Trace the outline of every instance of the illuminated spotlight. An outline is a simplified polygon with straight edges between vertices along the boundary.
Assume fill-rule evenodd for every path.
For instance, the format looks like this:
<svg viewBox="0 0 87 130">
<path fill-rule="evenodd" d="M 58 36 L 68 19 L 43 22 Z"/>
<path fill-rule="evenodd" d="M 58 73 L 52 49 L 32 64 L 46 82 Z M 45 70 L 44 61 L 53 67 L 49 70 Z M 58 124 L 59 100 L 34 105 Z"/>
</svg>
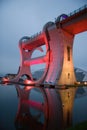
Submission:
<svg viewBox="0 0 87 130">
<path fill-rule="evenodd" d="M 79 81 L 78 84 L 81 84 Z"/>
<path fill-rule="evenodd" d="M 84 84 L 87 85 L 87 82 L 85 80 Z"/>
<path fill-rule="evenodd" d="M 33 88 L 33 86 L 31 86 L 33 83 L 31 80 L 25 79 L 24 82 L 24 84 L 29 85 L 31 85 L 29 86 L 25 86 L 24 88 L 25 90 L 29 90 Z"/>
<path fill-rule="evenodd" d="M 81 85 L 81 82 L 77 81 L 76 83 L 75 81 L 75 85 Z"/>
<path fill-rule="evenodd" d="M 26 79 L 24 80 L 24 84 L 32 84 L 34 83 L 30 80 Z"/>
<path fill-rule="evenodd" d="M 9 78 L 7 77 L 3 77 L 2 80 L 3 84 L 7 85 L 9 81 Z"/>
</svg>

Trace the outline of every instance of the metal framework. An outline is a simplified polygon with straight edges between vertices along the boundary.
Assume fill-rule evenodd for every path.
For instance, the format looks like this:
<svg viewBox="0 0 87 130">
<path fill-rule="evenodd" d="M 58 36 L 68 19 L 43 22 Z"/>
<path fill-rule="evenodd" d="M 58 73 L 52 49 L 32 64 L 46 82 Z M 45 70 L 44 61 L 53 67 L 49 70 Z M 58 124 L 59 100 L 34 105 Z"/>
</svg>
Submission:
<svg viewBox="0 0 87 130">
<path fill-rule="evenodd" d="M 73 63 L 72 53 L 73 49 L 73 42 L 75 34 L 85 31 L 87 31 L 87 24 L 85 24 L 83 25 L 83 23 L 87 23 L 87 7 L 85 4 L 85 6 L 75 11 L 73 12 L 75 13 L 70 13 L 69 15 L 63 14 L 57 17 L 55 23 L 51 21 L 45 24 L 41 32 L 36 34 L 36 35 L 29 37 L 26 36 L 20 39 L 19 44 L 20 53 L 21 59 L 20 64 L 19 71 L 17 75 L 12 81 L 19 81 L 19 80 L 21 76 L 26 75 L 31 81 L 31 85 L 32 83 L 36 84 L 41 83 L 57 84 L 74 84 L 74 83 L 76 80 Z M 45 63 L 46 65 L 44 72 L 42 76 L 39 80 L 34 80 L 31 71 L 31 66 L 34 65 L 39 64 L 43 64 L 41 63 Z M 40 51 L 43 51 L 41 47 L 43 45 L 47 46 L 46 47 L 46 55 L 40 57 L 34 58 L 31 57 L 33 52 L 37 49 Z M 79 28 L 79 25 L 82 25 L 82 27 L 83 28 Z M 74 26 L 77 25 L 76 27 Z M 84 18 L 83 16 L 84 14 Z"/>
</svg>

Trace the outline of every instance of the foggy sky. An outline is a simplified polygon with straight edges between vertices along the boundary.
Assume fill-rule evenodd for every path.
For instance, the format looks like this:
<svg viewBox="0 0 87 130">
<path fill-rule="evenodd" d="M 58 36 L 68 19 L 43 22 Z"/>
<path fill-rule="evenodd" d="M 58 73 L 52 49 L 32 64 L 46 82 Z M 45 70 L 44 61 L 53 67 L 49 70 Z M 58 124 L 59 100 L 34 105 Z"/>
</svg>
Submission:
<svg viewBox="0 0 87 130">
<path fill-rule="evenodd" d="M 20 55 L 18 45 L 19 39 L 24 36 L 30 36 L 42 30 L 43 27 L 45 23 L 49 21 L 53 21 L 54 22 L 56 17 L 63 13 L 68 14 L 73 11 L 77 9 L 86 4 L 87 4 L 87 0 L 0 0 L 0 73 L 17 73 L 18 68 L 20 64 Z M 74 43 L 73 53 L 74 61 L 74 66 L 80 68 L 81 68 L 87 71 L 87 56 L 86 58 L 87 52 L 87 32 L 83 32 L 85 33 L 81 33 L 75 36 Z M 38 51 L 36 54 L 37 55 Z"/>
</svg>

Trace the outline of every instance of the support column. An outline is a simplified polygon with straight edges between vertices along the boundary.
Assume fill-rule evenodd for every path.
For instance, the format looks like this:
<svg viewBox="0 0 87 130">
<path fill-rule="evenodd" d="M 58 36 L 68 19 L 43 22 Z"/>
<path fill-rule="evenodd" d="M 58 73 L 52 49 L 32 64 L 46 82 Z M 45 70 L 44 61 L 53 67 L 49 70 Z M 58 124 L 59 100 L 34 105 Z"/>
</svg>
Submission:
<svg viewBox="0 0 87 130">
<path fill-rule="evenodd" d="M 58 85 L 68 84 L 66 85 L 74 84 L 76 81 L 75 72 L 74 72 L 73 57 L 73 52 L 72 54 L 73 48 L 73 44 L 74 36 L 71 34 L 66 32 L 61 29 L 61 34 L 63 34 L 59 36 L 62 37 L 61 40 L 61 41 L 63 45 L 63 52 L 60 53 L 63 53 L 63 60 L 61 73 L 58 82 L 57 80 Z"/>
<path fill-rule="evenodd" d="M 27 50 L 29 49 L 25 50 L 22 48 L 22 44 L 23 43 L 19 42 L 20 56 L 20 65 L 19 70 L 16 77 L 13 79 L 10 80 L 13 81 L 19 81 L 20 77 L 24 75 L 27 75 L 29 79 L 31 79 L 33 82 L 33 78 L 30 70 L 30 65 L 28 66 L 27 67 L 24 63 L 25 60 L 30 58 L 32 54 L 32 51 Z"/>
</svg>

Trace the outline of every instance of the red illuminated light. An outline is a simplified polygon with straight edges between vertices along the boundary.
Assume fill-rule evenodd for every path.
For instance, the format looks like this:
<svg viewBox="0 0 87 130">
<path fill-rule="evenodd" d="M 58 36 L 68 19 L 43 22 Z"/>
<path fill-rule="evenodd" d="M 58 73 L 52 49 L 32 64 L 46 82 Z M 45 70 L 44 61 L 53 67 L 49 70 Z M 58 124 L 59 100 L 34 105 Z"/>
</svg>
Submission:
<svg viewBox="0 0 87 130">
<path fill-rule="evenodd" d="M 9 81 L 9 78 L 5 77 L 3 77 L 2 82 L 7 85 Z"/>
<path fill-rule="evenodd" d="M 34 87 L 32 86 L 25 86 L 24 90 L 27 90 L 25 91 L 32 89 Z"/>
<path fill-rule="evenodd" d="M 23 81 L 25 82 L 23 83 L 28 84 L 30 84 L 34 83 L 30 80 L 27 79 Z"/>
</svg>

